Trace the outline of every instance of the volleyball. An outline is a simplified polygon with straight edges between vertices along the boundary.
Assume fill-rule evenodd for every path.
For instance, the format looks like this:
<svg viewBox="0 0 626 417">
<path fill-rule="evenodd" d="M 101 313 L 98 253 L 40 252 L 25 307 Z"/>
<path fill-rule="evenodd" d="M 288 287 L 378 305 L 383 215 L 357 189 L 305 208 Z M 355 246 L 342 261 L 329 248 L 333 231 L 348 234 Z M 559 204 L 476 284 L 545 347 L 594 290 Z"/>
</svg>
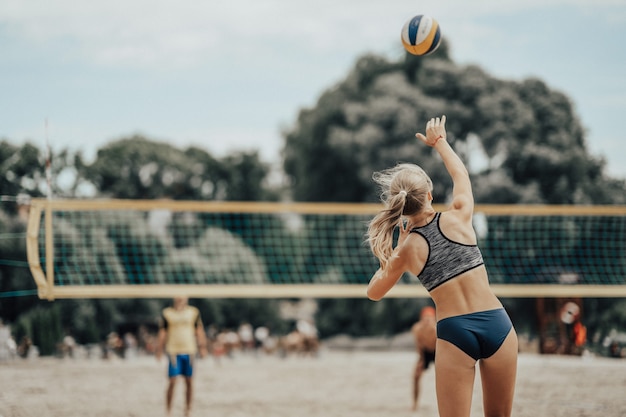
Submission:
<svg viewBox="0 0 626 417">
<path fill-rule="evenodd" d="M 404 48 L 410 53 L 414 55 L 423 56 L 427 55 L 435 51 L 438 47 L 441 41 L 441 33 L 439 24 L 434 18 L 424 15 L 416 15 L 406 22 L 402 29 L 401 38 Z"/>
</svg>

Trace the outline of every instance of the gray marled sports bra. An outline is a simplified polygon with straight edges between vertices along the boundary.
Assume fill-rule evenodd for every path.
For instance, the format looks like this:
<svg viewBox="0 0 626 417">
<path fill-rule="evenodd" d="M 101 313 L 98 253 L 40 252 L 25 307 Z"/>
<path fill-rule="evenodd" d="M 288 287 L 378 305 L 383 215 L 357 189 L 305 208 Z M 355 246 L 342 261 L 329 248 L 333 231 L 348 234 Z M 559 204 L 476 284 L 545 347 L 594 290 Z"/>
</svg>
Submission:
<svg viewBox="0 0 626 417">
<path fill-rule="evenodd" d="M 429 292 L 438 286 L 463 273 L 484 264 L 481 252 L 477 245 L 469 245 L 458 243 L 447 238 L 440 229 L 439 222 L 441 213 L 438 212 L 432 221 L 425 226 L 412 228 L 409 232 L 414 232 L 419 234 L 425 238 L 429 247 L 429 252 L 427 260 L 423 268 L 418 277 L 421 282 Z"/>
</svg>

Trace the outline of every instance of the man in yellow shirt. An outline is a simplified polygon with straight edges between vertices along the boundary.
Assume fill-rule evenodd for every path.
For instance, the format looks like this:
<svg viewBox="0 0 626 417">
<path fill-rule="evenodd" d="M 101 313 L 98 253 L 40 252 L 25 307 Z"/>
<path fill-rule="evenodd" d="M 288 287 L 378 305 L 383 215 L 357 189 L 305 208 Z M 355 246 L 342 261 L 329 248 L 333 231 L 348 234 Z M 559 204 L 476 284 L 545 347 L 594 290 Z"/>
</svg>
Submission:
<svg viewBox="0 0 626 417">
<path fill-rule="evenodd" d="M 198 352 L 202 358 L 207 354 L 206 337 L 199 310 L 195 307 L 188 305 L 188 297 L 176 297 L 173 301 L 173 306 L 163 309 L 160 324 L 156 357 L 159 361 L 165 350 L 169 360 L 168 371 L 169 382 L 166 394 L 166 408 L 169 416 L 171 412 L 174 389 L 178 376 L 183 376 L 186 384 L 186 401 L 185 416 L 190 416 L 193 391 L 192 379 L 193 373 L 193 360 Z"/>
</svg>

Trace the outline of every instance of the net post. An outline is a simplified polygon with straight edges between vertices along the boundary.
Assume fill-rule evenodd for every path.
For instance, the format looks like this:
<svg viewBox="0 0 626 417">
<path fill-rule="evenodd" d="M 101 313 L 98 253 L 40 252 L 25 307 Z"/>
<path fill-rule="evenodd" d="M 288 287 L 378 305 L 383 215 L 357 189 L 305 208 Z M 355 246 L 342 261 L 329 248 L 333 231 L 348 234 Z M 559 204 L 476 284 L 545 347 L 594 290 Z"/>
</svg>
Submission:
<svg viewBox="0 0 626 417">
<path fill-rule="evenodd" d="M 27 259 L 31 273 L 36 284 L 38 292 L 38 297 L 41 299 L 46 298 L 48 290 L 48 284 L 40 262 L 39 249 L 39 241 L 38 243 L 41 214 L 41 208 L 36 202 L 32 201 L 29 210 L 29 215 L 27 227 L 26 239 Z"/>
<path fill-rule="evenodd" d="M 53 233 L 52 212 L 51 201 L 47 199 L 45 213 L 45 233 L 46 267 L 47 288 L 47 292 L 46 296 L 49 301 L 54 301 L 54 246 Z"/>
</svg>

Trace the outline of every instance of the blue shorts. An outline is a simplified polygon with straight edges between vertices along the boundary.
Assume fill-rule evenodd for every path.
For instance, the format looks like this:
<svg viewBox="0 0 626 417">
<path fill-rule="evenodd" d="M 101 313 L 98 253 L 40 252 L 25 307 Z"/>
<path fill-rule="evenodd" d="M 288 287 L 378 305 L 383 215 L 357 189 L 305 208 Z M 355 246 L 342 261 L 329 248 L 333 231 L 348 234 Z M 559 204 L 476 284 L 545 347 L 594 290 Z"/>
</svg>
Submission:
<svg viewBox="0 0 626 417">
<path fill-rule="evenodd" d="M 169 361 L 168 372 L 168 376 L 171 378 L 181 375 L 179 376 L 191 377 L 193 373 L 193 365 L 191 355 L 187 354 L 180 354 L 174 356 L 168 355 Z"/>
<path fill-rule="evenodd" d="M 485 359 L 493 355 L 500 347 L 513 327 L 510 319 L 503 307 L 497 309 L 484 311 L 455 316 L 442 319 L 437 324 L 437 337 L 453 344 L 475 360 Z"/>
</svg>

